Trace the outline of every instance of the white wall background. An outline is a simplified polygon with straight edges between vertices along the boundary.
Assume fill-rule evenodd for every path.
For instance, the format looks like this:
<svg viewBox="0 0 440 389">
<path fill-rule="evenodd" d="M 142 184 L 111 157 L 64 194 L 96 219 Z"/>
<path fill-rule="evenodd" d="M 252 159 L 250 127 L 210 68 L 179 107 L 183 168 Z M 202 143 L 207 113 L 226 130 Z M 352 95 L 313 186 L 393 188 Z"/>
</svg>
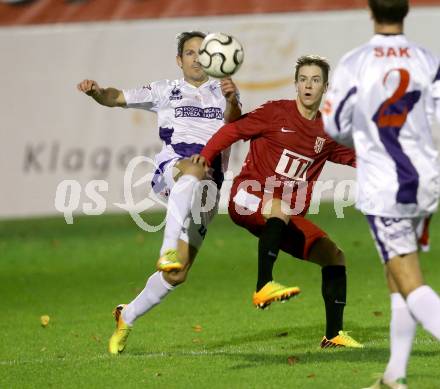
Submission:
<svg viewBox="0 0 440 389">
<path fill-rule="evenodd" d="M 236 36 L 243 43 L 245 50 L 245 61 L 235 79 L 240 85 L 243 107 L 245 112 L 270 99 L 294 98 L 293 67 L 297 56 L 313 53 L 328 57 L 333 67 L 343 53 L 369 39 L 373 29 L 366 11 L 278 14 L 228 17 L 151 20 L 128 22 L 74 24 L 8 28 L 0 28 L 0 218 L 55 214 L 54 199 L 57 186 L 64 179 L 76 179 L 84 186 L 90 179 L 105 179 L 109 184 L 109 191 L 105 195 L 107 209 L 116 210 L 114 203 L 123 201 L 123 179 L 125 167 L 132 156 L 141 154 L 152 157 L 161 147 L 154 115 L 141 111 L 102 107 L 76 90 L 76 84 L 84 78 L 96 79 L 102 86 L 125 88 L 139 86 L 158 79 L 181 77 L 175 62 L 175 34 L 185 30 L 224 31 Z M 412 10 L 406 24 L 406 35 L 440 54 L 440 42 L 437 35 L 440 8 L 417 8 Z M 339 179 L 354 178 L 354 170 L 329 164 L 324 170 L 322 179 Z M 247 144 L 240 144 L 234 150 L 231 167 L 234 173 L 238 171 L 247 149 Z M 137 198 L 141 199 L 148 190 L 146 185 L 137 188 Z"/>
</svg>

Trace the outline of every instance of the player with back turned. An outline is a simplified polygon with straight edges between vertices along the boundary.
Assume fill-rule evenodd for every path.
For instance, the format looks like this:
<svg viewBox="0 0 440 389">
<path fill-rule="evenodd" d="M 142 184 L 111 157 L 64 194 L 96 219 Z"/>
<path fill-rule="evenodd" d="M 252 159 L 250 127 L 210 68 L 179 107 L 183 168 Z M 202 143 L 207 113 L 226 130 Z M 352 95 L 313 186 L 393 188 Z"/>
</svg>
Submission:
<svg viewBox="0 0 440 389">
<path fill-rule="evenodd" d="M 229 202 L 229 214 L 234 222 L 259 237 L 258 252 L 258 279 L 253 301 L 256 306 L 263 308 L 275 301 L 286 300 L 300 292 L 299 287 L 287 287 L 273 281 L 272 270 L 280 249 L 293 256 L 318 264 L 322 269 L 322 294 L 325 305 L 327 323 L 325 335 L 320 347 L 363 347 L 343 330 L 343 313 L 346 302 L 346 271 L 344 254 L 328 236 L 325 232 L 303 217 L 309 206 L 314 184 L 327 161 L 354 166 L 355 158 L 352 150 L 336 143 L 324 134 L 319 105 L 327 87 L 329 64 L 324 58 L 317 56 L 303 56 L 297 60 L 295 72 L 295 84 L 298 96 L 297 100 L 271 101 L 236 121 L 221 128 L 206 145 L 201 154 L 193 157 L 193 161 L 201 161 L 210 165 L 218 154 L 240 139 L 250 140 L 250 149 L 239 176 L 234 179 Z"/>
<path fill-rule="evenodd" d="M 419 263 L 418 248 L 428 248 L 428 225 L 431 215 L 437 210 L 440 184 L 438 153 L 431 136 L 431 120 L 435 113 L 440 122 L 440 60 L 428 50 L 409 41 L 403 33 L 403 23 L 409 9 L 408 0 L 368 0 L 374 23 L 374 36 L 365 44 L 347 53 L 340 61 L 335 71 L 324 111 L 325 130 L 336 140 L 345 144 L 353 144 L 356 150 L 358 191 L 357 207 L 366 215 L 372 235 L 386 271 L 389 290 L 391 295 L 390 358 L 384 374 L 371 388 L 407 389 L 406 370 L 418 322 L 436 338 L 440 340 L 440 296 L 424 282 Z"/>
</svg>

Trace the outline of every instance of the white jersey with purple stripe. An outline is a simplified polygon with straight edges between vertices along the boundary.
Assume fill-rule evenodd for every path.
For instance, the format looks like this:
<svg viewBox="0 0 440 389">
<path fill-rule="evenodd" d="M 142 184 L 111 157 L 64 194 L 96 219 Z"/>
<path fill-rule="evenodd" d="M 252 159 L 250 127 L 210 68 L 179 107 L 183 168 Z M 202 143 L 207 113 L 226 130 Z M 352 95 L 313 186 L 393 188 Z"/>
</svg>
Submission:
<svg viewBox="0 0 440 389">
<path fill-rule="evenodd" d="M 155 112 L 158 116 L 159 135 L 163 142 L 163 149 L 154 157 L 158 169 L 152 183 L 154 190 L 158 192 L 163 190 L 163 182 L 159 185 L 160 177 L 169 161 L 188 157 L 201 151 L 211 137 L 224 123 L 223 119 L 226 106 L 226 101 L 222 93 L 219 80 L 209 80 L 199 87 L 195 87 L 182 79 L 172 81 L 168 80 L 156 81 L 142 87 L 123 91 L 128 108 L 136 108 Z M 229 152 L 225 152 L 216 162 L 214 169 L 214 179 L 219 187 L 223 180 L 223 173 L 227 168 Z"/>
<path fill-rule="evenodd" d="M 355 147 L 357 159 L 357 177 L 358 185 L 357 206 L 364 214 L 388 217 L 416 217 L 431 214 L 437 209 L 440 181 L 438 153 L 433 141 L 431 127 L 435 115 L 440 123 L 440 60 L 429 51 L 420 46 L 408 41 L 404 35 L 375 35 L 369 42 L 345 55 L 339 63 L 334 73 L 323 111 L 323 118 L 326 132 L 338 142 Z"/>
</svg>

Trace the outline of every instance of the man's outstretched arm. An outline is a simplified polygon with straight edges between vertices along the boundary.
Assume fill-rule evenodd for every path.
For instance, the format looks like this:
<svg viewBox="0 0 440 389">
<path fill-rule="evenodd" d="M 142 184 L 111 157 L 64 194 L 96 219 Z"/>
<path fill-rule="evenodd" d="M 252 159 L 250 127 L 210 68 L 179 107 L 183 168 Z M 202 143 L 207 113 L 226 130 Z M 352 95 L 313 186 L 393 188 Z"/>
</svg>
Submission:
<svg viewBox="0 0 440 389">
<path fill-rule="evenodd" d="M 112 87 L 106 88 L 100 88 L 96 81 L 92 80 L 85 79 L 77 85 L 77 89 L 91 97 L 100 104 L 109 107 L 126 107 L 126 101 L 124 95 L 122 91 Z"/>
</svg>

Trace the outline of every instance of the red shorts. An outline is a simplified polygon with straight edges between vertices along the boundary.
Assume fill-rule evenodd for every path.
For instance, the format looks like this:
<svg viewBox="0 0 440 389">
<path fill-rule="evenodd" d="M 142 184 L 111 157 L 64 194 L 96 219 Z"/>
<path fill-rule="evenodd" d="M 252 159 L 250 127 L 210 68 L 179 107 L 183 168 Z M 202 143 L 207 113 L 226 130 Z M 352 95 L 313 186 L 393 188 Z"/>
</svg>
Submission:
<svg viewBox="0 0 440 389">
<path fill-rule="evenodd" d="M 302 216 L 291 216 L 286 229 L 284 229 L 280 247 L 281 250 L 297 258 L 303 259 L 307 259 L 311 248 L 315 242 L 321 238 L 326 237 L 326 233 L 313 223 Z M 256 236 L 259 237 L 266 222 L 261 213 L 263 194 L 265 193 L 252 191 L 251 195 L 260 198 L 259 204 L 249 208 L 238 204 L 235 199 L 239 183 L 237 179 L 233 185 L 231 191 L 228 210 L 231 218 L 236 224 L 246 229 Z"/>
</svg>

